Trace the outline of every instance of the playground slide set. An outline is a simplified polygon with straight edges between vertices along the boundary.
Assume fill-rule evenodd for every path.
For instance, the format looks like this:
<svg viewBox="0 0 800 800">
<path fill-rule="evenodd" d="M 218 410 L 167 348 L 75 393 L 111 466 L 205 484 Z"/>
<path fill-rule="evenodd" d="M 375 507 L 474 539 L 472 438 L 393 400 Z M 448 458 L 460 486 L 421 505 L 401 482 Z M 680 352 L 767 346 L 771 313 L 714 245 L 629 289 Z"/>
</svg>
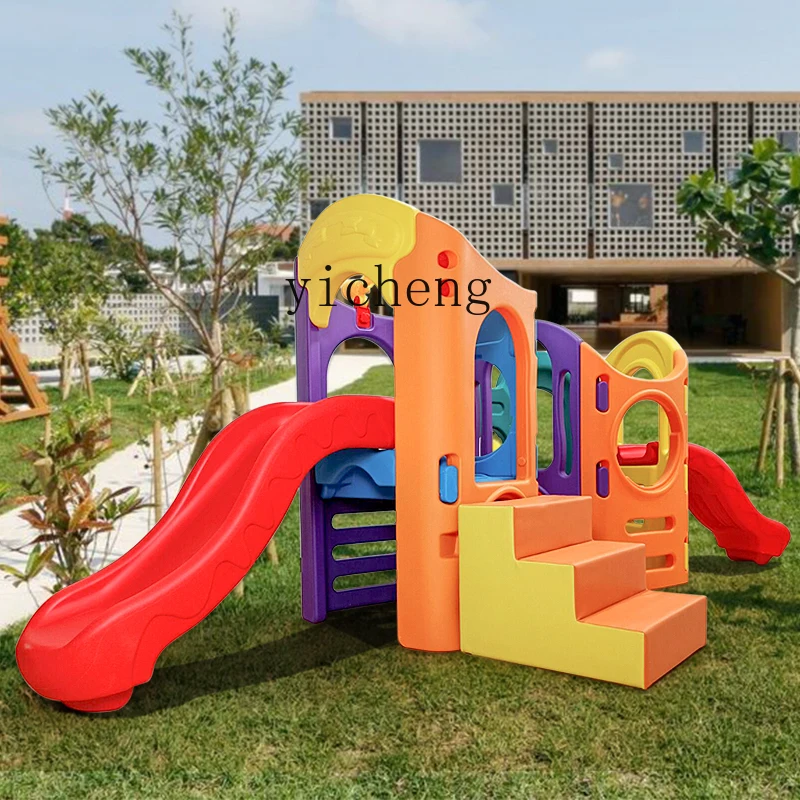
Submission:
<svg viewBox="0 0 800 800">
<path fill-rule="evenodd" d="M 706 598 L 659 590 L 688 582 L 688 510 L 710 529 L 731 558 L 763 564 L 782 553 L 790 538 L 786 526 L 760 516 L 723 460 L 687 440 L 688 360 L 679 345 L 663 332 L 643 332 L 627 338 L 605 359 L 570 331 L 535 318 L 536 295 L 498 274 L 456 229 L 401 202 L 364 194 L 333 203 L 315 221 L 299 251 L 295 276 L 303 291 L 296 316 L 298 401 L 251 410 L 219 434 L 207 449 L 166 515 L 136 547 L 105 569 L 59 592 L 39 609 L 21 635 L 16 654 L 22 676 L 38 694 L 84 712 L 114 711 L 127 703 L 135 686 L 149 680 L 162 650 L 208 615 L 246 574 L 278 527 L 299 486 L 301 505 L 302 605 L 304 619 L 318 623 L 339 609 L 396 601 L 399 642 L 423 651 L 458 651 L 645 688 L 706 644 Z M 395 398 L 352 396 L 327 398 L 327 364 L 338 345 L 356 336 L 381 346 L 394 362 Z M 643 399 L 659 404 L 659 441 L 622 445 L 624 413 Z M 553 463 L 539 468 L 536 448 L 537 392 L 539 388 L 552 392 Z M 396 525 L 341 527 L 339 516 L 396 510 Z M 362 290 L 377 284 L 386 302 L 396 304 L 393 318 L 371 314 Z M 341 286 L 356 291 L 356 306 L 330 300 Z M 489 313 L 468 304 L 468 291 L 480 297 Z M 396 569 L 396 582 L 374 577 Z M 435 291 L 424 301 L 423 283 Z M 385 551 L 396 538 L 396 554 Z"/>
</svg>

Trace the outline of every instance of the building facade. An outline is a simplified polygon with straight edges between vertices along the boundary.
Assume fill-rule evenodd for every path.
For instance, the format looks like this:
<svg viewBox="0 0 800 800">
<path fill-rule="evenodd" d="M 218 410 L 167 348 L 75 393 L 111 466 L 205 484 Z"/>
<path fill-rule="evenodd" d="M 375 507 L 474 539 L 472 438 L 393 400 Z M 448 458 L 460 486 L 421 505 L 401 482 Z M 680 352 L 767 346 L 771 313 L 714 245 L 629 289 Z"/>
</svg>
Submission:
<svg viewBox="0 0 800 800">
<path fill-rule="evenodd" d="M 669 329 L 685 346 L 784 349 L 786 336 L 785 296 L 780 281 L 727 252 L 710 258 L 695 237 L 691 221 L 678 215 L 674 194 L 686 176 L 713 168 L 724 181 L 736 171 L 739 155 L 755 139 L 773 136 L 789 149 L 797 150 L 800 133 L 800 93 L 311 92 L 300 96 L 307 129 L 302 145 L 311 180 L 303 206 L 306 226 L 331 202 L 354 193 L 371 192 L 400 199 L 457 227 L 498 269 L 515 273 L 522 284 L 539 292 L 539 317 L 603 330 L 611 346 L 617 329 L 646 325 Z"/>
</svg>

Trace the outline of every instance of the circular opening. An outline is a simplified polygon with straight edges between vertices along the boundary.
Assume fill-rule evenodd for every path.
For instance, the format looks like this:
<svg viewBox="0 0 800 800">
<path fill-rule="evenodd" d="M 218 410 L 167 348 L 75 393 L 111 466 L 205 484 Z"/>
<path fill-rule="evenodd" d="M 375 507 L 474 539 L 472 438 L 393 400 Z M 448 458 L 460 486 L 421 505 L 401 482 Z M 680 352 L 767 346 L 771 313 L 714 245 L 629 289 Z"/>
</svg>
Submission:
<svg viewBox="0 0 800 800">
<path fill-rule="evenodd" d="M 457 258 L 454 252 L 449 250 L 445 250 L 438 253 L 437 262 L 440 267 L 444 269 L 451 269 L 455 267 L 457 263 Z"/>
<path fill-rule="evenodd" d="M 645 487 L 652 487 L 661 481 L 667 473 L 671 472 L 673 448 L 677 434 L 672 425 L 666 409 L 655 399 L 642 399 L 631 405 L 626 412 L 619 426 L 616 439 L 621 448 L 618 462 L 623 473 L 634 485 Z M 663 432 L 664 442 L 660 439 L 662 425 L 669 428 Z"/>
</svg>

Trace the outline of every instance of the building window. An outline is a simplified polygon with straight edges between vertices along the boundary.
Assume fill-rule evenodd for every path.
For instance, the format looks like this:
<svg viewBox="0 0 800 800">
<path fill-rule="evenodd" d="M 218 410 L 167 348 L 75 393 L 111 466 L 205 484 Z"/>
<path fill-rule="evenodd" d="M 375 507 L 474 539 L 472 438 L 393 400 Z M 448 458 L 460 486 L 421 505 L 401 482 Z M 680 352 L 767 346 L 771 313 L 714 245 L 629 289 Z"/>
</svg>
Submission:
<svg viewBox="0 0 800 800">
<path fill-rule="evenodd" d="M 514 186 L 511 184 L 494 184 L 492 188 L 492 201 L 494 206 L 514 206 Z"/>
<path fill-rule="evenodd" d="M 800 148 L 800 137 L 797 131 L 783 131 L 778 134 L 778 141 L 782 148 L 790 152 L 797 153 Z"/>
<path fill-rule="evenodd" d="M 727 183 L 733 183 L 738 179 L 739 175 L 739 167 L 728 167 L 725 171 L 725 176 Z"/>
<path fill-rule="evenodd" d="M 353 133 L 353 122 L 351 117 L 330 117 L 330 138 L 336 140 L 348 140 L 352 139 Z"/>
<path fill-rule="evenodd" d="M 546 154 L 557 154 L 559 150 L 559 145 L 558 140 L 554 139 L 544 139 L 542 142 L 542 152 Z"/>
<path fill-rule="evenodd" d="M 682 135 L 683 139 L 683 154 L 701 154 L 705 152 L 705 132 L 693 130 L 691 131 L 684 131 Z"/>
<path fill-rule="evenodd" d="M 608 190 L 608 199 L 609 227 L 613 229 L 649 229 L 653 227 L 653 199 L 652 186 L 648 184 L 611 184 Z"/>
<path fill-rule="evenodd" d="M 623 313 L 646 314 L 651 312 L 650 294 L 650 290 L 649 286 L 630 286 L 624 287 L 623 302 Z"/>
<path fill-rule="evenodd" d="M 622 153 L 610 153 L 607 157 L 607 165 L 610 170 L 622 170 L 624 167 L 624 157 Z"/>
<path fill-rule="evenodd" d="M 419 166 L 419 182 L 424 183 L 460 183 L 462 179 L 462 144 L 460 140 L 450 139 L 435 140 L 431 139 L 421 139 L 418 144 Z"/>
<path fill-rule="evenodd" d="M 313 221 L 329 206 L 331 202 L 329 198 L 319 198 L 310 200 L 310 219 Z"/>
</svg>

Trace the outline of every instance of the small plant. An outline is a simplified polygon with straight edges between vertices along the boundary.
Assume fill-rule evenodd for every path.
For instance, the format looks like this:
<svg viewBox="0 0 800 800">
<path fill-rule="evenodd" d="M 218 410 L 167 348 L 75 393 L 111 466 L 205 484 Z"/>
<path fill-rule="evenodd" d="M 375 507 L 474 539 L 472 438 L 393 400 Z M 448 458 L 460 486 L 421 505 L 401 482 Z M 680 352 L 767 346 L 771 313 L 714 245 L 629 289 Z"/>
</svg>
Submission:
<svg viewBox="0 0 800 800">
<path fill-rule="evenodd" d="M 274 318 L 269 325 L 268 334 L 269 341 L 280 347 L 289 347 L 295 342 L 295 330 L 294 323 L 282 322 Z"/>
<path fill-rule="evenodd" d="M 53 428 L 52 438 L 39 449 L 21 448 L 21 457 L 32 465 L 34 476 L 21 483 L 28 495 L 17 499 L 16 503 L 29 505 L 19 514 L 33 529 L 34 537 L 19 550 L 28 556 L 23 569 L 7 564 L 0 564 L 0 570 L 11 577 L 15 585 L 28 584 L 43 572 L 51 573 L 53 581 L 48 588 L 53 593 L 84 578 L 107 560 L 112 542 L 112 533 L 119 520 L 141 507 L 138 490 L 128 487 L 117 490 L 96 489 L 94 477 L 87 473 L 91 462 L 109 443 L 110 418 L 93 404 L 84 402 L 71 405 L 61 413 Z M 0 493 L 8 494 L 8 487 L 0 487 Z"/>
<path fill-rule="evenodd" d="M 97 320 L 92 331 L 92 342 L 100 357 L 99 361 L 106 375 L 124 381 L 131 382 L 135 378 L 141 362 L 143 345 L 143 335 L 141 326 L 126 318 L 105 314 Z"/>
<path fill-rule="evenodd" d="M 260 359 L 265 352 L 268 342 L 267 336 L 253 319 L 248 315 L 246 306 L 240 305 L 231 311 L 225 320 L 222 331 L 223 347 L 229 362 L 238 367 L 250 366 Z"/>
</svg>

